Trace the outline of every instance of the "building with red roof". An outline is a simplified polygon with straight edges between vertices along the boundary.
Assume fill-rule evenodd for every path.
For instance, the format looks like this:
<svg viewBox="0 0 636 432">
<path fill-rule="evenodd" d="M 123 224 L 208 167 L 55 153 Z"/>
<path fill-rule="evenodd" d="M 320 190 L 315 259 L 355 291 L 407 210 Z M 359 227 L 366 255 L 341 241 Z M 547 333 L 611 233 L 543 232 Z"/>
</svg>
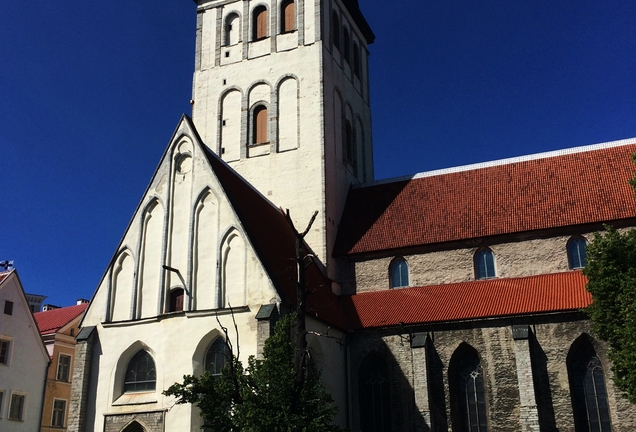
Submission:
<svg viewBox="0 0 636 432">
<path fill-rule="evenodd" d="M 88 300 L 79 299 L 76 305 L 65 307 L 45 306 L 45 311 L 34 313 L 34 317 L 51 361 L 47 376 L 43 407 L 42 412 L 41 431 L 55 431 L 66 430 L 68 423 L 68 410 L 70 405 L 75 349 L 75 337 L 79 331 L 79 323 L 88 305 Z"/>
<path fill-rule="evenodd" d="M 230 340 L 243 356 L 259 356 L 278 316 L 297 307 L 299 279 L 305 280 L 307 340 L 312 357 L 323 371 L 322 380 L 340 410 L 333 422 L 352 431 L 526 431 L 633 430 L 636 426 L 634 409 L 612 384 L 606 345 L 597 339 L 583 310 L 592 300 L 585 287 L 586 244 L 608 223 L 620 228 L 636 227 L 636 201 L 627 181 L 632 177 L 636 138 L 423 173 L 405 178 L 374 181 L 366 46 L 375 39 L 355 0 L 283 2 L 285 30 L 268 38 L 266 9 L 243 2 L 199 0 L 192 118 L 183 115 L 99 283 L 79 327 L 68 429 L 75 431 L 146 432 L 199 430 L 203 424 L 196 406 L 175 404 L 161 392 L 186 374 L 219 373 Z M 296 239 L 316 210 L 315 220 L 302 241 Z M 246 28 L 259 21 L 250 39 Z"/>
</svg>

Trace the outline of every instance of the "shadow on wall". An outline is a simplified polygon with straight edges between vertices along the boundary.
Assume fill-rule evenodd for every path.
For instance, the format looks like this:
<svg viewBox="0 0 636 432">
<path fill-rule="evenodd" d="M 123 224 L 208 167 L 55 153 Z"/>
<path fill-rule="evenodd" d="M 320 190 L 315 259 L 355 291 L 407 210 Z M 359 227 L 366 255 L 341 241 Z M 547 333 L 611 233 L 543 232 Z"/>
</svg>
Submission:
<svg viewBox="0 0 636 432">
<path fill-rule="evenodd" d="M 540 426 L 541 431 L 551 432 L 558 431 L 554 409 L 552 394 L 550 385 L 547 365 L 548 361 L 546 354 L 536 338 L 534 332 L 529 332 L 529 343 L 530 347 L 532 371 L 534 378 L 534 387 Z"/>
</svg>

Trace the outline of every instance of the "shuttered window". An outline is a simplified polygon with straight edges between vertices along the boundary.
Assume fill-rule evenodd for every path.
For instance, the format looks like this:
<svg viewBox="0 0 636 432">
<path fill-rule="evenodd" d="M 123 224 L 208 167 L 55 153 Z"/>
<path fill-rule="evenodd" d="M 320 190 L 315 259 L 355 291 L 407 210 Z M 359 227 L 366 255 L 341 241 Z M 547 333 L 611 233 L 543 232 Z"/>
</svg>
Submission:
<svg viewBox="0 0 636 432">
<path fill-rule="evenodd" d="M 267 10 L 265 6 L 259 6 L 254 9 L 253 14 L 253 40 L 257 40 L 265 38 L 268 36 L 268 17 Z"/>
<path fill-rule="evenodd" d="M 281 25 L 281 32 L 284 33 L 291 32 L 295 30 L 295 4 L 293 0 L 288 0 L 282 3 L 281 12 L 281 16 L 282 20 Z"/>
<path fill-rule="evenodd" d="M 257 144 L 264 143 L 268 142 L 268 127 L 267 129 L 268 117 L 267 109 L 264 105 L 260 105 L 254 109 L 253 116 L 253 144 Z"/>
</svg>

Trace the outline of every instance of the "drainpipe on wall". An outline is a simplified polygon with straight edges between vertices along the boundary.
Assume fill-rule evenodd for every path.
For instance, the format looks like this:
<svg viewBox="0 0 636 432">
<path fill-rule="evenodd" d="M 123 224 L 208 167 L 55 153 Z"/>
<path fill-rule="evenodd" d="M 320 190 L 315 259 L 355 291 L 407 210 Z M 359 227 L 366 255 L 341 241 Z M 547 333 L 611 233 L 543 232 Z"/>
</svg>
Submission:
<svg viewBox="0 0 636 432">
<path fill-rule="evenodd" d="M 45 426 L 42 424 L 45 399 L 46 389 L 48 381 L 48 371 L 52 363 L 52 359 L 51 361 L 50 358 L 46 365 L 44 379 L 44 384 L 42 394 L 42 398 L 39 417 L 39 421 L 40 429 Z"/>
</svg>

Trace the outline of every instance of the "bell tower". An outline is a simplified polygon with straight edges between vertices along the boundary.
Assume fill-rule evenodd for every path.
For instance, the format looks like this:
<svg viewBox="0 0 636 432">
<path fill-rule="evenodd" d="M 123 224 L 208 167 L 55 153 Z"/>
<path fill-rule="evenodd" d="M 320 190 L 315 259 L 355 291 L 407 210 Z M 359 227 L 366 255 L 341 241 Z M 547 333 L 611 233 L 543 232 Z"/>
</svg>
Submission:
<svg viewBox="0 0 636 432">
<path fill-rule="evenodd" d="M 373 161 L 368 71 L 368 47 L 375 39 L 355 0 L 198 0 L 195 69 L 193 84 L 193 120 L 204 142 L 273 203 L 289 210 L 299 229 L 305 226 L 314 211 L 319 212 L 307 240 L 316 255 L 327 265 L 329 276 L 335 277 L 331 256 L 349 185 L 373 180 Z"/>
</svg>

